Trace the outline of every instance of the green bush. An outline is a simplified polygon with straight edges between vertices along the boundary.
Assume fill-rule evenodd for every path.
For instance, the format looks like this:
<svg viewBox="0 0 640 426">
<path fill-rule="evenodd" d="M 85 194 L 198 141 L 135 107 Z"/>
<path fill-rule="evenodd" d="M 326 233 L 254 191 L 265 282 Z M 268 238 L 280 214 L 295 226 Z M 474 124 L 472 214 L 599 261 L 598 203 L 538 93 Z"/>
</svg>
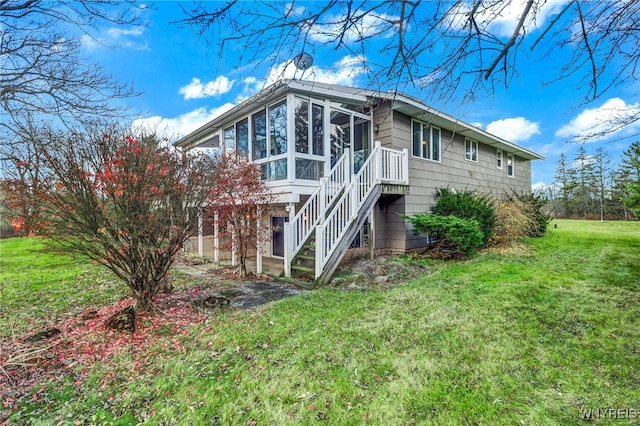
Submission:
<svg viewBox="0 0 640 426">
<path fill-rule="evenodd" d="M 435 240 L 436 244 L 436 253 L 440 254 L 443 250 L 448 251 L 453 251 L 453 255 L 460 253 L 470 254 L 483 244 L 483 236 L 477 221 L 473 219 L 464 219 L 454 216 L 444 216 L 427 213 L 418 213 L 413 215 L 403 215 L 403 217 L 413 225 L 413 232 L 417 235 L 424 234 Z"/>
<path fill-rule="evenodd" d="M 457 191 L 447 188 L 440 188 L 436 190 L 437 203 L 432 210 L 433 213 L 441 216 L 455 216 L 464 219 L 472 219 L 477 221 L 482 235 L 482 241 L 481 245 L 487 245 L 493 235 L 496 224 L 496 217 L 493 199 L 489 195 L 479 194 L 469 190 Z"/>
</svg>

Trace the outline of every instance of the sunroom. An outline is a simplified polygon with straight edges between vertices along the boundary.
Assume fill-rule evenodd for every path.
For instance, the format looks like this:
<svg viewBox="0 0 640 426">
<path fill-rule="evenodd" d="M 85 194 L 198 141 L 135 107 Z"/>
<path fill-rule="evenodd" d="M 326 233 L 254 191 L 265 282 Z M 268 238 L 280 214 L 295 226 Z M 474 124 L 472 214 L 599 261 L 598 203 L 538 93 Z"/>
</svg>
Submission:
<svg viewBox="0 0 640 426">
<path fill-rule="evenodd" d="M 377 142 L 373 143 L 373 110 L 378 98 L 368 91 L 308 82 L 285 81 L 268 88 L 178 141 L 176 145 L 185 149 L 206 148 L 219 152 L 234 152 L 260 166 L 262 177 L 276 198 L 269 211 L 269 217 L 263 217 L 258 226 L 269 226 L 270 242 L 259 241 L 256 248 L 256 269 L 260 272 L 263 255 L 278 260 L 288 277 L 292 269 L 305 270 L 316 279 L 328 268 L 332 271 L 348 247 L 366 245 L 367 226 L 371 226 L 372 207 L 382 192 L 381 183 L 406 186 L 408 182 L 408 151 L 384 148 Z M 209 226 L 202 220 L 197 241 L 198 252 L 216 261 L 233 259 L 232 254 L 218 250 L 217 225 Z"/>
<path fill-rule="evenodd" d="M 237 106 L 179 141 L 176 146 L 195 148 L 208 148 L 217 151 L 233 151 L 259 165 L 262 171 L 262 177 L 278 196 L 277 201 L 284 203 L 297 203 L 301 201 L 301 196 L 308 195 L 316 189 L 319 180 L 325 176 L 348 148 L 350 171 L 356 174 L 371 151 L 373 144 L 372 109 L 367 97 L 353 94 L 353 99 L 348 99 L 343 91 L 333 93 L 333 97 L 325 93 L 308 93 L 303 90 L 295 91 L 296 86 L 290 82 L 286 85 L 279 86 L 258 98 L 253 98 Z"/>
</svg>

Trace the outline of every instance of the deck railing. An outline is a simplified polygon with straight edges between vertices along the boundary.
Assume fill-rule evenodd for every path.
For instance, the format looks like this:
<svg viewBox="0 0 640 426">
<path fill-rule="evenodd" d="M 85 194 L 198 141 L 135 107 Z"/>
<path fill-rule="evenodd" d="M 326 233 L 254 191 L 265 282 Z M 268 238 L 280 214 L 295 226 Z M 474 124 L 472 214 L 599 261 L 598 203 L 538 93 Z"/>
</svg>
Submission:
<svg viewBox="0 0 640 426">
<path fill-rule="evenodd" d="M 336 163 L 327 176 L 322 178 L 319 185 L 306 202 L 290 222 L 285 223 L 285 242 L 284 259 L 285 275 L 290 277 L 291 271 L 291 262 L 306 241 L 314 230 L 317 225 L 323 221 L 328 208 L 341 193 L 347 184 L 350 176 L 349 161 L 349 150 L 347 149 Z"/>
<path fill-rule="evenodd" d="M 293 221 L 285 225 L 285 276 L 291 276 L 291 262 L 304 243 L 314 230 L 316 231 L 315 262 L 315 279 L 320 276 L 328 260 L 334 252 L 363 207 L 369 195 L 377 185 L 383 183 L 408 185 L 408 153 L 406 149 L 400 151 L 382 147 L 380 142 L 376 142 L 375 147 L 356 175 L 349 175 L 349 151 L 342 156 L 327 178 L 321 182 L 318 188 L 296 215 Z"/>
</svg>

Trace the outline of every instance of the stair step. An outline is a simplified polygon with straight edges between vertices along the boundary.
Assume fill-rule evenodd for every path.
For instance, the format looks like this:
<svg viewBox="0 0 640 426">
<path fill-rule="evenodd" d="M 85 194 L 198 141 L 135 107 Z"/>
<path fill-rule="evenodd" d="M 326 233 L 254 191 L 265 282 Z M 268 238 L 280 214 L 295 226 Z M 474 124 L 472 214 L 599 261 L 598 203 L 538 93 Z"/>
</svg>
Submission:
<svg viewBox="0 0 640 426">
<path fill-rule="evenodd" d="M 315 244 L 311 244 L 313 245 L 305 245 L 302 247 L 306 250 L 311 250 L 315 251 L 316 247 Z"/>
<path fill-rule="evenodd" d="M 315 275 L 315 268 L 302 265 L 291 265 L 291 269 L 297 271 L 305 273 L 312 275 Z"/>
<path fill-rule="evenodd" d="M 308 260 L 315 261 L 315 256 L 304 254 L 300 254 L 296 256 L 296 259 Z"/>
<path fill-rule="evenodd" d="M 314 285 L 314 281 L 307 281 L 290 277 L 279 277 L 278 280 L 284 282 L 293 284 L 297 286 L 298 287 L 303 288 L 309 290 L 313 289 Z"/>
</svg>

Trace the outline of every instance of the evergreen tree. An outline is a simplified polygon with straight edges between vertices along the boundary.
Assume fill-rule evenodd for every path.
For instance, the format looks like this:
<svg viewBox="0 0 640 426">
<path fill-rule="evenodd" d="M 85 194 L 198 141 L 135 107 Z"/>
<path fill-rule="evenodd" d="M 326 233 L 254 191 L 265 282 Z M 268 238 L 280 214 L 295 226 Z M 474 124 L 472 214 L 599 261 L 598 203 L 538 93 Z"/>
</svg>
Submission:
<svg viewBox="0 0 640 426">
<path fill-rule="evenodd" d="M 628 149 L 623 152 L 617 175 L 617 186 L 621 193 L 621 200 L 625 207 L 632 211 L 637 217 L 640 216 L 640 141 L 635 141 Z"/>
<path fill-rule="evenodd" d="M 556 181 L 560 194 L 561 210 L 558 215 L 566 217 L 570 215 L 569 206 L 571 195 L 574 189 L 574 185 L 570 176 L 570 169 L 566 155 L 562 152 L 559 158 L 555 176 Z"/>
<path fill-rule="evenodd" d="M 610 197 L 609 172 L 608 172 L 611 161 L 611 157 L 609 153 L 600 146 L 596 151 L 593 164 L 595 183 L 595 187 L 599 208 L 600 220 L 603 221 L 605 214 L 605 200 L 609 199 Z"/>
</svg>

